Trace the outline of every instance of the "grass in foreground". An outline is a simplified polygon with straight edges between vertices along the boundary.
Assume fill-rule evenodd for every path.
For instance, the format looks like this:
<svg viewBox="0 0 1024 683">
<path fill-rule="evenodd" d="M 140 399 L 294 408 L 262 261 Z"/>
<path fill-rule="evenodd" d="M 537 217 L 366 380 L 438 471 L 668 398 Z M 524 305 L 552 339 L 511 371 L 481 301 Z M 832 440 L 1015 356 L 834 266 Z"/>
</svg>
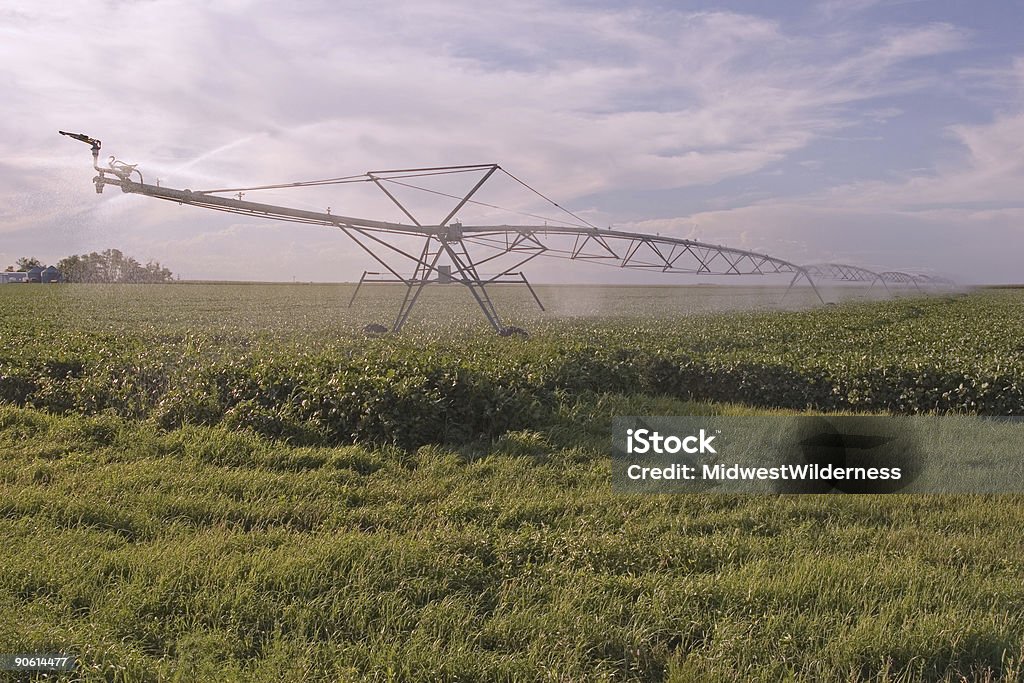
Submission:
<svg viewBox="0 0 1024 683">
<path fill-rule="evenodd" d="M 1024 603 L 1024 510 L 1021 497 L 945 496 L 838 497 L 622 496 L 610 492 L 606 424 L 610 414 L 690 414 L 710 408 L 671 400 L 589 394 L 563 406 L 547 430 L 510 432 L 493 442 L 452 450 L 429 445 L 416 450 L 292 447 L 221 427 L 188 427 L 164 433 L 152 423 L 110 417 L 59 417 L 28 409 L 0 408 L 0 651 L 67 649 L 80 655 L 83 680 L 396 680 L 400 681 L 591 680 L 1020 680 Z"/>
</svg>

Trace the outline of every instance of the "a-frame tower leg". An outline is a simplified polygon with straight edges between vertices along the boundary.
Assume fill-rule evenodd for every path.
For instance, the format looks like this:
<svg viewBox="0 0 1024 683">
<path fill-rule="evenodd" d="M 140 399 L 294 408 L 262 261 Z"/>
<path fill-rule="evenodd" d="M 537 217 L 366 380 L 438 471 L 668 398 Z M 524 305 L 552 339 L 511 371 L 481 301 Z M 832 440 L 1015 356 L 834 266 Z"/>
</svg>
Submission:
<svg viewBox="0 0 1024 683">
<path fill-rule="evenodd" d="M 781 300 L 780 303 L 784 302 L 791 289 L 792 289 L 800 277 L 805 278 L 818 298 L 821 303 L 825 304 L 824 300 L 813 280 L 806 271 L 801 269 L 796 272 Z"/>
<path fill-rule="evenodd" d="M 430 249 L 435 237 L 428 237 L 425 243 L 412 278 L 408 282 L 406 293 L 401 304 L 396 318 L 392 328 L 392 332 L 400 332 L 424 288 L 430 281 L 432 275 L 437 269 L 437 262 L 444 251 L 443 244 L 439 245 L 436 252 L 431 252 Z"/>
</svg>

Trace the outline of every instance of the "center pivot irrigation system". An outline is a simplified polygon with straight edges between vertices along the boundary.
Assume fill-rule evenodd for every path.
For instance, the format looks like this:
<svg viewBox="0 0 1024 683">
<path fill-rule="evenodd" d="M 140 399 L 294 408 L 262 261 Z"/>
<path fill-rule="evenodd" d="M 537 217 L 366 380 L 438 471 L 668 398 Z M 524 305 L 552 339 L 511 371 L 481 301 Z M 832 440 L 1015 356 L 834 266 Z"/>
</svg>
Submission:
<svg viewBox="0 0 1024 683">
<path fill-rule="evenodd" d="M 520 268 L 538 256 L 590 262 L 622 268 L 675 273 L 715 275 L 756 275 L 793 274 L 787 293 L 802 277 L 825 303 L 811 276 L 837 281 L 881 283 L 887 290 L 889 283 L 913 286 L 947 284 L 943 278 L 892 271 L 880 273 L 844 264 L 800 265 L 762 253 L 679 238 L 600 228 L 562 207 L 496 164 L 486 164 L 373 171 L 360 175 L 281 184 L 197 191 L 176 189 L 146 183 L 136 165 L 130 165 L 110 157 L 107 167 L 99 167 L 100 141 L 83 134 L 58 131 L 62 134 L 90 145 L 97 175 L 93 180 L 97 194 L 107 185 L 118 186 L 122 191 L 230 213 L 338 228 L 387 271 L 364 272 L 352 300 L 364 281 L 405 283 L 406 292 L 390 331 L 400 332 L 427 283 L 457 283 L 466 286 L 495 331 L 504 336 L 526 332 L 504 324 L 488 292 L 488 285 L 499 283 L 525 284 L 543 311 L 543 305 Z M 411 222 L 395 223 L 334 214 L 330 209 L 318 212 L 242 200 L 242 192 L 373 182 Z M 546 221 L 541 225 L 463 225 L 455 216 L 468 204 L 501 209 L 472 199 L 484 184 L 499 171 L 556 208 L 567 218 L 553 219 L 533 214 L 522 215 Z M 399 185 L 456 200 L 454 207 L 438 223 L 423 223 L 390 191 Z M 461 197 L 411 184 L 412 179 L 446 174 L 475 174 L 476 183 Z M 422 239 L 422 248 L 410 251 L 393 242 L 411 237 Z M 412 262 L 412 275 L 403 274 L 397 263 Z M 484 265 L 499 271 L 483 276 L 478 269 Z M 389 328 L 368 326 L 382 332 Z"/>
</svg>

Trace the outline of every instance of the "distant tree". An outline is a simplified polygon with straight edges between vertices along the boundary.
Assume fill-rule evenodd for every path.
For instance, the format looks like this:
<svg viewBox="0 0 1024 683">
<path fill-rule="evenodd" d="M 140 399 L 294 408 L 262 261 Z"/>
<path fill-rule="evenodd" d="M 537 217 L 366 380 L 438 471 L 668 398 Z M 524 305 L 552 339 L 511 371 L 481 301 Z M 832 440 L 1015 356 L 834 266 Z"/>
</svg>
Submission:
<svg viewBox="0 0 1024 683">
<path fill-rule="evenodd" d="M 37 267 L 42 267 L 42 263 L 35 257 L 21 257 L 16 261 L 17 267 L 19 272 L 26 272 Z"/>
<path fill-rule="evenodd" d="M 159 262 L 150 260 L 144 267 L 145 275 L 148 282 L 170 282 L 174 280 L 174 275 L 171 270 L 161 265 Z"/>
<path fill-rule="evenodd" d="M 158 283 L 171 282 L 174 274 L 158 262 L 151 261 L 143 265 L 133 258 L 125 256 L 119 249 L 108 249 L 100 253 L 94 252 L 87 254 L 70 256 L 60 261 L 57 266 L 67 282 L 90 283 Z"/>
<path fill-rule="evenodd" d="M 88 281 L 85 267 L 82 256 L 75 255 L 63 259 L 57 263 L 57 267 L 61 272 L 66 282 L 84 282 Z"/>
</svg>

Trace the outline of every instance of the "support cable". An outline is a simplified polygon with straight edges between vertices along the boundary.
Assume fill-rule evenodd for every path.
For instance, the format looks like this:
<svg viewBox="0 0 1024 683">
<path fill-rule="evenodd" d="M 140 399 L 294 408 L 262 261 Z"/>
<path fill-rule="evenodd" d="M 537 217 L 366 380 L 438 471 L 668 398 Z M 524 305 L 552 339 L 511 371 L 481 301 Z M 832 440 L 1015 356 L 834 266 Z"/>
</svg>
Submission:
<svg viewBox="0 0 1024 683">
<path fill-rule="evenodd" d="M 196 193 L 205 194 L 230 193 L 274 189 L 285 189 L 299 187 L 306 187 L 347 184 L 365 182 L 372 182 L 374 175 L 379 176 L 384 173 L 396 173 L 396 171 L 386 171 L 382 172 L 370 172 L 362 174 L 317 180 L 303 181 L 247 187 L 223 188 L 208 190 L 197 190 Z M 471 172 L 480 169 L 477 167 L 454 167 L 453 170 L 447 170 L 431 169 L 427 171 L 416 173 L 405 171 L 398 171 L 401 175 L 390 176 L 394 178 L 412 178 L 439 175 L 445 175 Z"/>
<path fill-rule="evenodd" d="M 575 223 L 568 221 L 525 212 L 518 211 L 476 200 L 470 199 L 465 203 L 481 206 L 531 218 L 558 223 L 568 226 L 577 227 L 585 227 L 583 224 Z M 390 178 L 379 178 L 384 181 L 408 188 L 425 192 L 461 201 L 461 197 L 436 190 L 398 181 Z"/>
<path fill-rule="evenodd" d="M 600 229 L 571 211 L 563 207 L 514 175 L 503 168 L 499 167 L 501 171 L 516 182 L 543 199 L 587 226 L 596 230 Z"/>
</svg>

